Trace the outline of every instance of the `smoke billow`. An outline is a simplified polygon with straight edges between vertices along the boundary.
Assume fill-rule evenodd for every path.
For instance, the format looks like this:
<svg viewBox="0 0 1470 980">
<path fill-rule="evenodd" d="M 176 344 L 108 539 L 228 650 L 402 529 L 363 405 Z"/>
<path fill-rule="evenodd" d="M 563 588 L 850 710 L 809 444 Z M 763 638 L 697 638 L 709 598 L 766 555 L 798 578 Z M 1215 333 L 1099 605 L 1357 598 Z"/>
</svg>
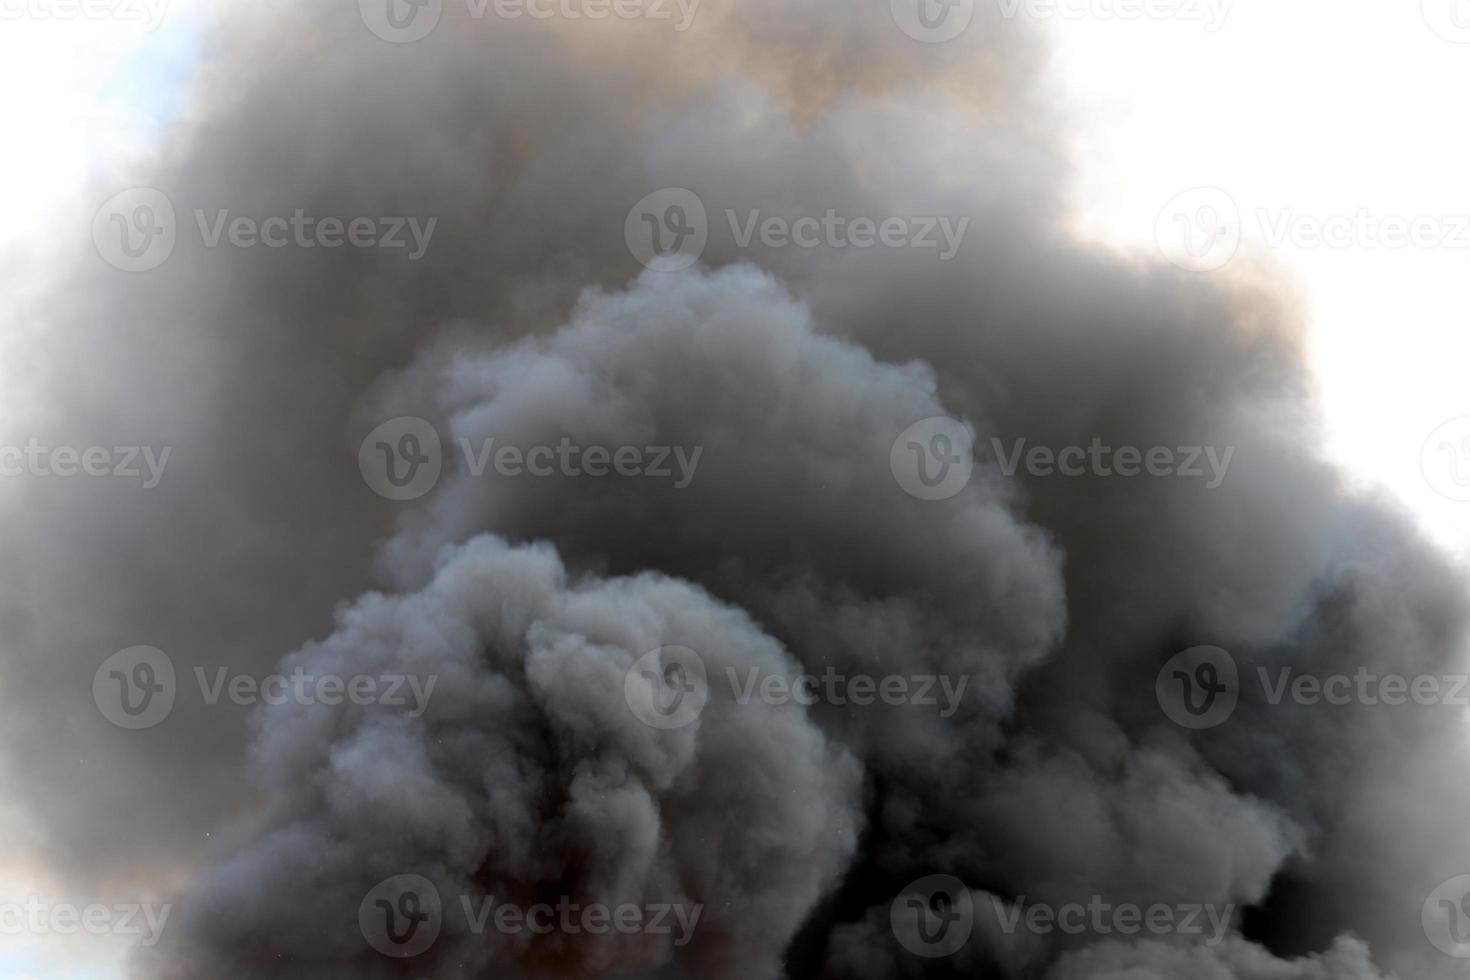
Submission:
<svg viewBox="0 0 1470 980">
<path fill-rule="evenodd" d="M 1442 674 L 1458 666 L 1466 629 L 1462 577 L 1386 504 L 1350 490 L 1321 457 L 1294 302 L 1265 276 L 1203 277 L 1078 243 L 1066 234 L 1067 169 L 1039 38 L 982 3 L 962 37 L 927 45 L 901 31 L 887 3 L 703 0 L 689 22 L 480 16 L 449 2 L 435 31 L 408 45 L 374 37 L 352 3 L 278 4 L 215 15 L 192 111 L 132 183 L 159 188 L 180 213 L 175 253 L 147 275 L 115 271 L 78 246 L 4 370 L 17 407 L 4 440 L 171 447 L 167 476 L 151 489 L 97 481 L 0 481 L 8 558 L 0 575 L 6 775 L 26 802 L 26 843 L 81 886 L 171 893 L 177 926 L 133 962 L 139 977 L 640 976 L 886 978 L 962 975 L 1054 980 L 1433 980 L 1458 974 L 1420 927 L 1425 896 L 1470 865 L 1460 829 L 1463 725 L 1448 707 L 1276 703 L 1248 682 L 1228 723 L 1190 730 L 1161 711 L 1154 680 L 1181 649 L 1227 649 L 1241 672 Z M 241 216 L 414 216 L 437 221 L 422 258 L 357 248 L 208 248 L 193 212 Z M 951 259 L 938 248 L 784 246 L 743 225 L 830 212 L 851 217 L 940 216 L 964 230 Z M 180 676 L 178 703 L 159 726 L 120 732 L 91 703 L 92 675 L 112 652 L 139 643 L 166 650 Z M 433 679 L 422 703 L 210 703 L 204 679 L 295 673 Z M 394 504 L 363 482 L 356 451 L 369 431 L 395 417 L 423 418 L 443 442 L 443 478 L 421 499 Z M 698 908 L 688 933 L 484 930 L 463 913 L 490 899 L 526 905 Z M 700 261 L 677 271 L 644 270 L 623 238 L 630 209 L 653 190 L 692 191 L 709 213 Z M 1017 468 L 1012 448 L 1093 446 L 1209 447 L 1219 480 Z M 399 960 L 364 941 L 363 896 L 398 875 L 421 876 L 443 899 L 442 932 L 421 955 Z M 973 444 L 974 472 L 946 499 L 922 499 L 894 477 L 894 440 L 916 423 L 942 415 Z M 497 450 L 566 444 L 666 457 L 671 477 L 554 468 L 543 477 L 480 471 Z M 1080 929 L 1018 929 L 1029 908 L 1103 905 L 1228 911 L 1216 933 L 1127 931 L 1089 914 Z M 829 675 L 943 680 L 929 700 L 742 698 L 739 682 Z M 919 955 L 934 909 L 906 901 L 916 880 L 954 880 L 974 930 L 947 956 Z M 698 653 L 703 710 L 677 727 L 639 717 L 682 648 Z"/>
</svg>

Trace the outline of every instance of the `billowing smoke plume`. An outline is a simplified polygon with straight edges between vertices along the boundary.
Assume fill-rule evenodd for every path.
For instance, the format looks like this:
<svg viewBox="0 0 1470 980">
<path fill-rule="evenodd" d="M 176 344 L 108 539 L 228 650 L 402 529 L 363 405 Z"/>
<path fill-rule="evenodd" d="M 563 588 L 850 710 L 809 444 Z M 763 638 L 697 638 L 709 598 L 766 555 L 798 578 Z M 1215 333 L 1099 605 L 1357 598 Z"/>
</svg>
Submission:
<svg viewBox="0 0 1470 980">
<path fill-rule="evenodd" d="M 1462 578 L 1385 504 L 1350 492 L 1320 458 L 1294 304 L 1265 278 L 1199 275 L 1078 244 L 1066 234 L 1067 174 L 1037 38 L 984 3 L 965 33 L 942 44 L 915 40 L 886 3 L 702 0 L 684 31 L 669 20 L 478 17 L 449 1 L 435 30 L 410 44 L 375 37 L 353 3 L 281 4 L 215 16 L 194 107 L 162 155 L 125 181 L 161 190 L 180 215 L 174 254 L 146 274 L 109 269 L 81 237 L 7 366 L 6 443 L 170 447 L 167 474 L 151 489 L 109 481 L 4 481 L 3 625 L 6 774 L 26 803 L 26 843 L 83 887 L 171 894 L 176 925 L 134 961 L 138 977 L 322 978 L 542 976 L 1297 980 L 1459 976 L 1419 919 L 1437 883 L 1470 870 L 1458 774 L 1470 757 L 1452 707 L 1273 703 L 1257 672 L 1441 674 L 1458 668 L 1465 630 Z M 208 246 L 195 217 L 293 215 L 436 218 L 423 256 L 361 248 Z M 93 673 L 119 648 L 166 650 L 179 678 L 177 704 L 157 726 L 122 731 L 93 704 Z M 624 239 L 630 208 L 659 188 L 685 188 L 707 209 L 708 244 L 686 269 L 644 270 Z M 359 473 L 358 447 L 383 422 L 420 418 L 441 445 L 442 477 L 417 500 L 385 501 Z M 409 678 L 422 687 L 404 703 L 209 703 L 210 683 L 296 674 Z M 1161 708 L 1155 678 L 1180 650 L 1227 650 L 1243 681 L 1229 721 L 1188 728 Z M 937 247 L 796 247 L 741 228 L 831 212 L 848 218 L 935 217 Z M 585 906 L 674 908 L 688 931 L 476 928 L 483 904 L 569 901 Z M 1029 448 L 1198 447 L 1199 478 L 1018 466 Z M 930 699 L 742 698 L 742 686 L 804 675 L 934 680 Z M 973 444 L 973 473 L 942 500 L 896 477 L 912 425 L 952 418 L 916 448 Z M 439 903 L 433 944 L 402 960 L 382 950 L 359 913 L 422 916 L 429 891 Z M 588 465 L 505 475 L 496 451 L 608 446 L 601 477 Z M 1200 929 L 1123 929 L 1101 907 L 1196 911 Z M 659 724 L 669 687 L 703 702 L 682 724 Z M 934 927 L 962 909 L 965 941 L 932 956 Z M 1033 912 L 1072 909 L 1080 928 L 1036 928 Z"/>
</svg>

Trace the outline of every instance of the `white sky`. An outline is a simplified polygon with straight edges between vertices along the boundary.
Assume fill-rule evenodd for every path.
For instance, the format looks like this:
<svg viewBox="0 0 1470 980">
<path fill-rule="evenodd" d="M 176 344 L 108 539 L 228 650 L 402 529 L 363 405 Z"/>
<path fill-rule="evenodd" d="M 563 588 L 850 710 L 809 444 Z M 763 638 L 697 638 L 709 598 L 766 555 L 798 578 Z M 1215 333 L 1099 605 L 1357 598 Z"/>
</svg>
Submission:
<svg viewBox="0 0 1470 980">
<path fill-rule="evenodd" d="M 1323 393 L 1332 454 L 1364 479 L 1390 488 L 1441 541 L 1461 552 L 1470 541 L 1470 504 L 1446 498 L 1434 486 L 1458 492 L 1450 478 L 1450 451 L 1437 435 L 1429 451 L 1430 478 L 1421 471 L 1421 449 L 1441 422 L 1470 414 L 1470 230 L 1452 220 L 1470 218 L 1470 43 L 1452 43 L 1430 25 L 1470 42 L 1470 0 L 1236 0 L 1217 32 L 1185 19 L 1120 21 L 1098 17 L 1049 19 L 1059 44 L 1058 65 L 1075 104 L 1083 182 L 1078 189 L 1079 225 L 1087 236 L 1124 246 L 1153 249 L 1160 211 L 1176 194 L 1201 185 L 1223 188 L 1239 207 L 1242 257 L 1261 255 L 1281 263 L 1304 291 L 1310 309 L 1314 359 Z M 1379 219 L 1434 217 L 1456 246 L 1386 248 L 1367 239 L 1346 247 L 1269 242 L 1282 219 L 1355 219 L 1361 210 Z M 1105 10 L 1111 0 L 1093 0 L 1087 7 Z"/>
<path fill-rule="evenodd" d="M 1156 11 L 1175 3 L 1179 16 L 1124 20 L 1106 15 L 1118 0 L 1058 0 L 1069 14 L 1044 17 L 1058 44 L 1057 66 L 1072 101 L 1081 181 L 1074 190 L 1079 234 L 1117 247 L 1156 252 L 1161 212 L 1178 193 L 1204 185 L 1222 189 L 1241 217 L 1238 262 L 1260 255 L 1281 263 L 1305 293 L 1333 453 L 1364 481 L 1388 487 L 1441 541 L 1462 552 L 1470 541 L 1470 506 L 1436 492 L 1457 493 L 1449 457 L 1470 428 L 1444 430 L 1429 444 L 1430 475 L 1421 469 L 1421 450 L 1441 422 L 1470 414 L 1470 226 L 1459 230 L 1458 246 L 1387 248 L 1362 239 L 1344 248 L 1267 242 L 1271 224 L 1284 218 L 1437 218 L 1442 236 L 1456 233 L 1455 217 L 1470 215 L 1470 0 L 1235 0 L 1214 32 L 1186 15 L 1229 0 L 1154 0 Z M 186 0 L 173 0 L 159 30 L 124 21 L 0 20 L 0 130 L 9 135 L 0 168 L 0 255 L 78 204 L 77 188 L 120 171 L 116 163 L 147 147 L 174 115 L 196 44 Z M 117 980 L 116 952 L 71 942 L 65 966 L 55 959 L 57 944 L 6 937 L 0 945 L 0 980 Z M 0 899 L 50 890 L 35 872 L 0 864 Z M 1021 0 L 1021 17 L 1052 9 Z M 1470 451 L 1459 460 L 1470 477 Z"/>
</svg>

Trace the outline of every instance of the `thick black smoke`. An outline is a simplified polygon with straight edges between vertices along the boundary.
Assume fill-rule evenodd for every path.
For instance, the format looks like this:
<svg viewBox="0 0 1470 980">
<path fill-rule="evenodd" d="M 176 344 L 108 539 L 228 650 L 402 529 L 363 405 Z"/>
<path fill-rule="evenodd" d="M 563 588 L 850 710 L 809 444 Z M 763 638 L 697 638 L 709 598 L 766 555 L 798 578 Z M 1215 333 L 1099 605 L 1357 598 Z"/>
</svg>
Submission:
<svg viewBox="0 0 1470 980">
<path fill-rule="evenodd" d="M 133 275 L 106 267 L 80 238 L 5 373 L 17 405 L 6 441 L 172 447 L 167 477 L 151 490 L 96 481 L 4 482 L 5 761 L 50 863 L 85 885 L 171 891 L 178 926 L 134 963 L 140 978 L 638 976 L 887 978 L 960 975 L 1053 980 L 1287 980 L 1456 977 L 1457 964 L 1427 942 L 1419 912 L 1436 883 L 1470 869 L 1458 825 L 1465 737 L 1454 709 L 1272 705 L 1248 685 L 1228 723 L 1194 732 L 1169 720 L 1154 693 L 1159 668 L 1185 647 L 1226 648 L 1242 671 L 1443 673 L 1458 668 L 1465 630 L 1462 578 L 1385 504 L 1350 493 L 1322 460 L 1293 302 L 1266 280 L 1194 274 L 1080 245 L 1065 234 L 1067 176 L 1038 39 L 982 2 L 965 34 L 939 45 L 908 37 L 886 3 L 702 0 L 686 32 L 660 20 L 474 17 L 452 2 L 427 38 L 396 45 L 368 31 L 356 5 L 324 1 L 218 14 L 192 114 L 134 182 L 164 191 L 179 211 L 179 245 L 161 268 Z M 236 214 L 436 217 L 424 257 L 353 248 L 204 248 L 193 209 Z M 967 228 L 950 260 L 938 249 L 741 246 L 726 217 L 824 215 L 944 217 Z M 478 933 L 452 913 L 460 900 L 698 906 L 690 935 Z M 404 674 L 436 683 L 426 706 L 206 703 L 191 678 L 228 673 Z M 953 704 L 740 704 L 724 678 L 756 673 L 937 676 L 966 685 Z M 460 449 L 497 446 L 677 447 L 689 478 L 475 475 Z M 1007 452 L 1026 446 L 1203 447 L 1232 453 L 1220 479 L 1008 473 Z M 1005 931 L 1008 912 L 1094 902 L 1206 906 L 1235 912 L 1217 937 Z M 181 679 L 177 706 L 156 728 L 120 732 L 93 705 L 92 675 L 112 652 L 139 643 L 167 650 Z M 378 424 L 403 415 L 428 420 L 444 446 L 440 483 L 413 503 L 385 502 L 358 473 L 357 447 Z M 709 245 L 688 269 L 645 271 L 623 239 L 630 208 L 668 186 L 691 190 L 708 209 Z M 443 935 L 419 957 L 397 961 L 366 943 L 358 906 L 394 875 L 426 877 L 445 901 Z M 975 447 L 970 482 L 947 500 L 919 500 L 894 477 L 890 450 L 910 425 L 939 415 L 961 420 Z M 634 711 L 644 655 L 685 646 L 702 658 L 708 702 L 690 725 L 659 729 Z M 911 884 L 933 874 L 959 880 L 976 921 L 968 943 L 945 958 L 916 956 Z"/>
</svg>

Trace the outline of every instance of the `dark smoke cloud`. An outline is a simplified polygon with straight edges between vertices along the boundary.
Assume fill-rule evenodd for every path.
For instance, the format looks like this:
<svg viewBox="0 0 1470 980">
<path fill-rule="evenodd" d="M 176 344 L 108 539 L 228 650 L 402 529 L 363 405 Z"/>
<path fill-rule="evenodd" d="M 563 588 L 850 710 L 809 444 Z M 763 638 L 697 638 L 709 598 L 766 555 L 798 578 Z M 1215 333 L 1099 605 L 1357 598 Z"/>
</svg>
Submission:
<svg viewBox="0 0 1470 980">
<path fill-rule="evenodd" d="M 1253 670 L 1446 672 L 1460 662 L 1464 581 L 1389 505 L 1351 493 L 1322 459 L 1293 301 L 1266 280 L 1202 278 L 1079 245 L 1065 234 L 1067 172 L 1038 39 L 983 4 L 962 39 L 921 45 L 897 30 L 885 3 L 704 2 L 686 34 L 658 22 L 475 21 L 451 4 L 431 37 L 397 46 L 370 35 L 352 4 L 278 5 L 218 15 L 192 113 L 136 181 L 166 191 L 189 226 L 192 213 L 437 216 L 433 243 L 420 261 L 355 249 L 207 249 L 185 231 L 168 263 L 145 275 L 124 275 L 79 252 L 47 292 L 44 328 L 16 346 L 5 442 L 172 446 L 168 477 L 153 491 L 95 481 L 4 481 L 5 761 L 48 862 L 81 886 L 173 892 L 180 926 L 135 962 L 139 977 L 644 976 L 873 978 L 972 975 L 1055 980 L 1449 978 L 1457 971 L 1420 930 L 1420 905 L 1437 882 L 1470 868 L 1458 826 L 1464 736 L 1451 710 L 1273 706 L 1249 690 L 1229 724 L 1193 734 L 1167 721 L 1154 697 L 1154 676 L 1179 649 L 1211 643 Z M 700 904 L 704 918 L 687 946 L 661 936 L 477 936 L 452 919 L 425 957 L 400 963 L 364 944 L 357 909 L 370 888 L 400 873 L 427 877 L 445 898 Z M 740 704 L 717 682 L 695 725 L 666 731 L 643 724 L 625 702 L 624 675 L 646 652 L 693 647 L 710 670 L 964 676 L 960 707 Z M 953 262 L 926 250 L 738 247 L 723 213 L 947 216 L 970 220 Z M 259 675 L 299 667 L 316 673 L 404 673 L 438 680 L 427 710 L 290 704 L 252 710 L 198 698 L 193 670 Z M 699 447 L 698 471 L 686 487 L 645 479 L 475 477 L 456 447 L 499 444 Z M 990 908 L 1113 901 L 1238 907 L 1226 941 L 1005 933 Z M 1233 447 L 1225 481 L 1005 475 L 997 447 L 1027 444 Z M 166 649 L 184 681 L 173 715 L 154 729 L 122 733 L 99 715 L 88 694 L 99 663 L 134 643 Z M 420 502 L 391 505 L 365 487 L 354 455 L 376 424 L 406 414 L 430 420 L 446 444 L 444 479 Z M 623 243 L 624 218 L 645 193 L 687 187 L 708 206 L 711 238 L 697 266 L 645 273 Z M 939 414 L 963 420 L 975 439 L 975 475 L 951 500 L 918 501 L 889 472 L 890 447 L 908 425 Z M 911 882 L 938 873 L 959 879 L 978 910 L 973 938 L 951 958 L 925 960 L 906 949 L 889 911 Z"/>
</svg>

